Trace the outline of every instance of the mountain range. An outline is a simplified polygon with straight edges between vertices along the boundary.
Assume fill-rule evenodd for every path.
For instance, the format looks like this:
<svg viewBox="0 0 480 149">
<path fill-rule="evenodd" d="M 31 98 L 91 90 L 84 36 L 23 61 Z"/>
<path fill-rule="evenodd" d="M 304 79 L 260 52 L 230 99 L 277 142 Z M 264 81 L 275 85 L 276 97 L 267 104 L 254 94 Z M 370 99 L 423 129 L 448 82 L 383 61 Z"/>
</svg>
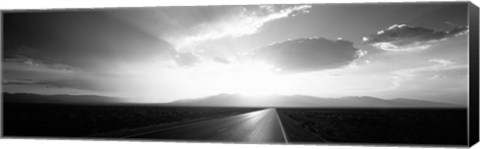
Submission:
<svg viewBox="0 0 480 149">
<path fill-rule="evenodd" d="M 437 102 L 402 98 L 390 99 L 384 99 L 366 96 L 355 96 L 335 98 L 325 98 L 301 95 L 295 95 L 287 96 L 283 95 L 265 96 L 245 96 L 237 94 L 220 94 L 218 95 L 195 99 L 189 99 L 179 100 L 168 103 L 168 105 L 177 106 L 203 106 L 226 107 L 320 107 L 325 108 L 330 107 L 361 108 L 452 108 L 463 107 L 459 105 Z"/>
<path fill-rule="evenodd" d="M 461 108 L 465 106 L 445 103 L 403 98 L 389 99 L 384 99 L 367 96 L 354 96 L 335 98 L 325 98 L 301 95 L 287 95 L 257 96 L 245 96 L 238 94 L 220 94 L 201 98 L 176 100 L 168 103 L 151 103 L 151 105 L 170 106 L 182 106 L 195 107 L 199 106 L 212 107 L 292 107 L 313 108 L 317 107 L 326 108 L 380 108 Z M 81 104 L 135 104 L 134 101 L 120 98 L 90 95 L 43 95 L 24 93 L 17 93 L 13 94 L 9 93 L 3 93 L 3 98 L 4 102 L 29 103 L 38 103 Z"/>
</svg>

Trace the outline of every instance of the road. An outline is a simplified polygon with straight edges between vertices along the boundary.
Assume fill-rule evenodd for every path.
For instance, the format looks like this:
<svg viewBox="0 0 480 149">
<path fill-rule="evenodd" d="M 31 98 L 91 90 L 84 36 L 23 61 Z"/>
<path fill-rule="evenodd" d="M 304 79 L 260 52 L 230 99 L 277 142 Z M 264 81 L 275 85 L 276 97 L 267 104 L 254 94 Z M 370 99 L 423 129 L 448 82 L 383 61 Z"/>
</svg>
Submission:
<svg viewBox="0 0 480 149">
<path fill-rule="evenodd" d="M 221 142 L 255 143 L 288 143 L 288 140 L 286 136 L 276 110 L 271 108 L 238 115 L 231 116 L 215 119 L 208 120 L 181 125 L 170 128 L 167 128 L 128 136 L 128 138 L 156 139 L 171 140 L 181 140 Z"/>
</svg>

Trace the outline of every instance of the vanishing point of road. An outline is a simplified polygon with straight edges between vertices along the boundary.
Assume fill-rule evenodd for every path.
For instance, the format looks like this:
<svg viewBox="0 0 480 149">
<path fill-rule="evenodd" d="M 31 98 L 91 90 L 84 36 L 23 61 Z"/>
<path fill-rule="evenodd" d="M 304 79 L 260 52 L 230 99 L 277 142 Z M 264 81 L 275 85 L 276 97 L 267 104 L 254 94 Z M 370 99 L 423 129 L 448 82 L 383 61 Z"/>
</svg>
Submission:
<svg viewBox="0 0 480 149">
<path fill-rule="evenodd" d="M 252 112 L 236 115 L 220 118 L 207 120 L 180 125 L 174 127 L 161 129 L 143 133 L 127 136 L 130 138 L 157 139 L 170 140 L 186 140 L 199 141 L 203 140 L 208 141 L 233 142 L 252 143 L 289 143 L 277 112 L 274 108 L 270 108 L 268 109 L 260 110 Z"/>
</svg>

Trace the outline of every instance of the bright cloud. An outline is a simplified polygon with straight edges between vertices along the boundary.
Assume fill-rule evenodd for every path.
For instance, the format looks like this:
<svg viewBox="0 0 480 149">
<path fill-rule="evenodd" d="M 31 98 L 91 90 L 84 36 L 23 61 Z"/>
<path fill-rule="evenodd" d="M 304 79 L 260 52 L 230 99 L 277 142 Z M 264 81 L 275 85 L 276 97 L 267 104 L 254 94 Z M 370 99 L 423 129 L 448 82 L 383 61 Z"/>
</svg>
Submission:
<svg viewBox="0 0 480 149">
<path fill-rule="evenodd" d="M 384 30 L 381 30 L 376 33 L 366 37 L 363 37 L 363 42 L 371 45 L 379 49 L 387 51 L 394 51 L 398 52 L 403 51 L 413 51 L 424 50 L 429 48 L 435 43 L 454 37 L 466 34 L 468 32 L 468 28 L 464 26 L 457 26 L 450 30 L 442 31 L 420 27 L 412 26 L 404 24 L 395 24 Z"/>
<path fill-rule="evenodd" d="M 242 9 L 238 9 L 237 13 L 232 15 L 216 21 L 203 23 L 199 25 L 194 27 L 195 34 L 184 36 L 174 40 L 175 48 L 180 51 L 191 50 L 190 48 L 194 48 L 197 43 L 203 41 L 217 39 L 225 37 L 234 37 L 232 38 L 253 34 L 259 31 L 262 26 L 268 22 L 279 19 L 284 18 L 295 15 L 301 13 L 308 13 L 311 6 L 309 5 L 295 5 L 291 6 L 275 5 L 262 5 L 255 8 L 242 7 Z"/>
<path fill-rule="evenodd" d="M 387 89 L 389 90 L 394 89 L 399 87 L 402 83 L 406 81 L 415 79 L 415 78 L 420 80 L 423 75 L 423 79 L 428 78 L 432 80 L 439 78 L 440 76 L 444 76 L 449 75 L 449 71 L 456 71 L 460 70 L 460 72 L 462 72 L 468 68 L 468 65 L 462 64 L 457 64 L 450 60 L 444 59 L 429 59 L 428 62 L 434 64 L 428 66 L 406 69 L 399 70 L 392 72 L 393 76 L 392 77 L 393 81 L 392 82 L 392 86 Z"/>
</svg>

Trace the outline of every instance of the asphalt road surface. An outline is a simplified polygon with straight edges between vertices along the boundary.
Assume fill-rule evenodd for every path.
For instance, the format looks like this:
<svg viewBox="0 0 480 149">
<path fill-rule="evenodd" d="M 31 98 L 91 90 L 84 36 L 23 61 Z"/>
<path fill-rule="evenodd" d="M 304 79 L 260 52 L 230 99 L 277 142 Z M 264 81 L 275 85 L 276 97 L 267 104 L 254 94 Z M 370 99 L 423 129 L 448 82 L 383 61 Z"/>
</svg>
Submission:
<svg viewBox="0 0 480 149">
<path fill-rule="evenodd" d="M 266 109 L 243 114 L 214 119 L 190 123 L 169 128 L 162 129 L 128 136 L 128 138 L 157 139 L 168 140 L 208 141 L 227 142 L 252 143 L 288 143 L 288 141 L 277 113 L 275 109 L 269 108 L 271 109 Z"/>
</svg>

